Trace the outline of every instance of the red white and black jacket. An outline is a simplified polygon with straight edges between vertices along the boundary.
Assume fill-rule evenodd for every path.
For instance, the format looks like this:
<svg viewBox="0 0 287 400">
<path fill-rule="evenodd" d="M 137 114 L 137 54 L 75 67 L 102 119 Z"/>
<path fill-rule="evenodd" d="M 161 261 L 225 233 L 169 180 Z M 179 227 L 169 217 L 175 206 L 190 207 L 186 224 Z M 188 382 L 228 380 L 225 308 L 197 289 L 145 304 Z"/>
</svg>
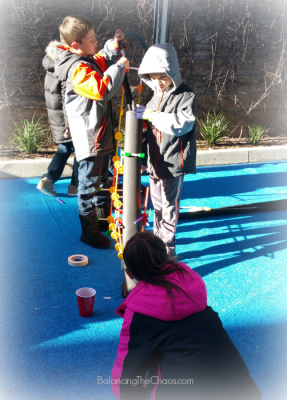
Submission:
<svg viewBox="0 0 287 400">
<path fill-rule="evenodd" d="M 120 87 L 124 78 L 124 64 L 114 64 L 120 55 L 118 47 L 116 47 L 112 39 L 106 42 L 103 50 L 93 56 L 81 56 L 71 52 L 69 48 L 59 47 L 56 50 L 55 72 L 61 80 L 66 80 L 66 87 L 65 104 L 71 133 L 75 149 L 76 156 L 78 161 L 94 156 L 99 156 L 110 153 L 115 150 L 115 141 L 113 132 L 111 99 Z"/>
<path fill-rule="evenodd" d="M 112 390 L 117 399 L 126 400 L 176 400 L 260 400 L 261 396 L 259 390 L 252 379 L 247 368 L 238 351 L 224 329 L 217 313 L 207 306 L 207 297 L 205 284 L 200 276 L 184 264 L 179 264 L 184 267 L 188 274 L 184 274 L 184 278 L 177 272 L 170 274 L 167 278 L 175 283 L 189 294 L 191 298 L 172 289 L 173 295 L 173 309 L 164 288 L 140 282 L 133 290 L 117 310 L 117 314 L 123 317 L 123 321 L 117 355 L 111 375 Z"/>
</svg>

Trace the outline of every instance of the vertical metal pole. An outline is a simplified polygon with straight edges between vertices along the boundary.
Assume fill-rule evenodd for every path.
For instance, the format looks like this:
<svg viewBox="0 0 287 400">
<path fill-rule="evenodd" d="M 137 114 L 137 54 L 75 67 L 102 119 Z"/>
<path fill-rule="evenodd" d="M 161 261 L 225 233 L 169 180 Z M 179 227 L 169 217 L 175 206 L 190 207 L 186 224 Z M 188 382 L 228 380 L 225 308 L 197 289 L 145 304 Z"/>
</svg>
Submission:
<svg viewBox="0 0 287 400">
<path fill-rule="evenodd" d="M 141 217 L 141 158 L 134 156 L 126 157 L 125 155 L 124 162 L 123 191 L 123 226 L 124 224 L 123 233 L 123 247 L 132 236 L 142 229 L 142 225 L 141 221 L 136 224 L 133 223 Z M 125 144 L 124 149 L 125 153 L 135 153 L 137 154 L 141 152 L 142 138 L 142 122 L 134 118 L 134 111 L 126 111 L 125 132 Z M 122 294 L 125 298 L 129 291 L 135 287 L 135 282 L 132 280 L 125 273 L 125 279 L 123 285 Z"/>
<path fill-rule="evenodd" d="M 155 0 L 154 3 L 154 18 L 153 35 L 153 44 L 157 44 L 158 42 L 158 28 L 159 10 L 159 0 Z"/>
<path fill-rule="evenodd" d="M 173 9 L 173 0 L 169 0 L 168 14 L 168 20 L 166 32 L 166 39 L 165 37 L 166 43 L 169 43 L 170 31 L 171 27 L 172 7 Z"/>
<path fill-rule="evenodd" d="M 167 23 L 168 5 L 168 0 L 163 0 L 162 11 L 161 31 L 160 38 L 160 43 L 165 43 L 166 41 L 166 31 Z"/>
</svg>

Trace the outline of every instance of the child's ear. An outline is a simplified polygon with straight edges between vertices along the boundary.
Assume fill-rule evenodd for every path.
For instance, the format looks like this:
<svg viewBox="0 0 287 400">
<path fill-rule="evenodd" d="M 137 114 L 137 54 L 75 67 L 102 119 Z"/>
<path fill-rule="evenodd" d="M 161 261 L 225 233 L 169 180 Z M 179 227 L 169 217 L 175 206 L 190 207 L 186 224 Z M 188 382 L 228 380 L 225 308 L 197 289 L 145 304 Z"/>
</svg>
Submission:
<svg viewBox="0 0 287 400">
<path fill-rule="evenodd" d="M 128 268 L 125 268 L 125 272 L 129 277 L 129 278 L 133 280 L 134 278 L 134 277 L 130 271 L 129 272 Z"/>
<path fill-rule="evenodd" d="M 74 49 L 75 50 L 79 50 L 79 47 L 77 42 L 73 42 L 70 47 Z"/>
</svg>

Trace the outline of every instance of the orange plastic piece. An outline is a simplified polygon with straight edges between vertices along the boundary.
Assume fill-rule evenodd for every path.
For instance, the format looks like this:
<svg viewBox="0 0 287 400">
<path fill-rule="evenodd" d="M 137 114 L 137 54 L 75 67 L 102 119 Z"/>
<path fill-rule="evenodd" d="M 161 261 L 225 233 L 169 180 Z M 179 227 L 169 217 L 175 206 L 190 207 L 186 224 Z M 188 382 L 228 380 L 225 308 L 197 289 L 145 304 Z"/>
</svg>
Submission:
<svg viewBox="0 0 287 400">
<path fill-rule="evenodd" d="M 120 161 L 120 157 L 116 155 L 114 156 L 113 156 L 112 160 L 115 164 L 116 161 Z"/>
<path fill-rule="evenodd" d="M 107 222 L 110 224 L 114 222 L 114 220 L 113 216 L 108 216 L 107 218 Z"/>
<path fill-rule="evenodd" d="M 118 131 L 117 133 L 116 131 L 115 138 L 117 141 L 118 141 L 122 139 L 122 133 Z"/>
<path fill-rule="evenodd" d="M 142 91 L 142 84 L 139 84 L 136 88 L 139 92 L 140 94 Z"/>
</svg>

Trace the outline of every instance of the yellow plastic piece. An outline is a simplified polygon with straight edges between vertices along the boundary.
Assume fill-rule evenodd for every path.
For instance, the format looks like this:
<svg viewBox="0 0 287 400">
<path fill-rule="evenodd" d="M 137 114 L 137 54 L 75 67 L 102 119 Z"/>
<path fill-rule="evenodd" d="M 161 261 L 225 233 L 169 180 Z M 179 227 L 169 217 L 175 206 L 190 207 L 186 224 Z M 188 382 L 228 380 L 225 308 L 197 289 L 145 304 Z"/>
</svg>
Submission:
<svg viewBox="0 0 287 400">
<path fill-rule="evenodd" d="M 117 133 L 116 131 L 115 138 L 118 142 L 121 138 L 122 140 L 122 133 L 118 131 Z"/>
<path fill-rule="evenodd" d="M 112 239 L 116 240 L 119 236 L 118 232 L 115 231 L 111 233 L 111 235 Z"/>
<path fill-rule="evenodd" d="M 109 190 L 111 194 L 115 192 L 116 190 L 117 189 L 113 186 L 111 186 Z"/>
<path fill-rule="evenodd" d="M 118 258 L 121 260 L 123 260 L 123 252 L 119 252 L 118 254 Z"/>
<path fill-rule="evenodd" d="M 123 174 L 124 170 L 124 166 L 123 165 L 118 168 L 118 172 L 119 174 Z"/>
<path fill-rule="evenodd" d="M 116 251 L 119 251 L 117 252 L 122 251 L 122 245 L 119 243 L 118 242 L 115 246 Z"/>
<path fill-rule="evenodd" d="M 109 216 L 108 218 L 107 216 L 107 222 L 110 224 L 114 222 L 114 220 L 113 216 Z"/>
<path fill-rule="evenodd" d="M 115 224 L 114 223 L 110 223 L 109 225 L 109 229 L 110 231 L 114 231 L 116 228 Z"/>
<path fill-rule="evenodd" d="M 114 164 L 116 161 L 120 161 L 120 157 L 116 155 L 114 156 L 113 156 L 112 160 Z"/>
<path fill-rule="evenodd" d="M 122 107 L 120 107 L 118 113 L 119 116 L 123 116 L 124 111 Z"/>
<path fill-rule="evenodd" d="M 112 196 L 112 200 L 114 201 L 118 199 L 119 199 L 119 194 L 117 193 L 113 193 Z"/>
<path fill-rule="evenodd" d="M 121 162 L 120 161 L 116 161 L 114 164 L 114 166 L 117 170 L 121 165 Z"/>
<path fill-rule="evenodd" d="M 114 203 L 114 207 L 117 209 L 119 209 L 122 205 L 122 204 L 120 200 L 116 200 Z"/>
</svg>

